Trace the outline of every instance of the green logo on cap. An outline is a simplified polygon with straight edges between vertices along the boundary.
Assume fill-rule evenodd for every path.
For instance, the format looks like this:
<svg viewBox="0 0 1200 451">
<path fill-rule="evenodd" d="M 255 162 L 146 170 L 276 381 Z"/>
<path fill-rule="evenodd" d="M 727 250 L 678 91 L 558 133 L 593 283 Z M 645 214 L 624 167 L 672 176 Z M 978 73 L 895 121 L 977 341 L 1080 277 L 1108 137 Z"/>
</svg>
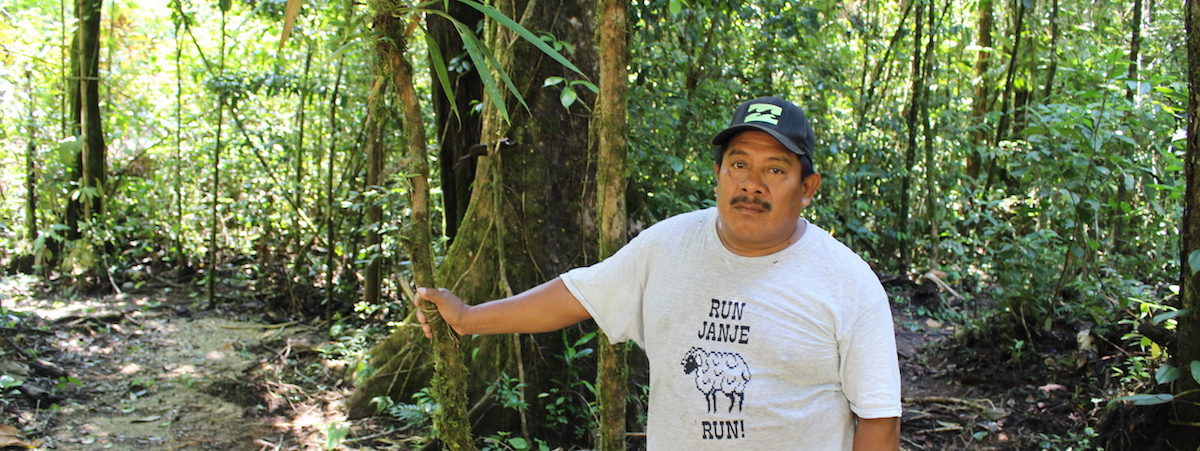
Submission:
<svg viewBox="0 0 1200 451">
<path fill-rule="evenodd" d="M 763 103 L 758 103 L 749 106 L 747 114 L 743 123 L 755 121 L 769 123 L 773 125 L 778 125 L 779 117 L 782 113 L 782 108 L 775 105 Z"/>
</svg>

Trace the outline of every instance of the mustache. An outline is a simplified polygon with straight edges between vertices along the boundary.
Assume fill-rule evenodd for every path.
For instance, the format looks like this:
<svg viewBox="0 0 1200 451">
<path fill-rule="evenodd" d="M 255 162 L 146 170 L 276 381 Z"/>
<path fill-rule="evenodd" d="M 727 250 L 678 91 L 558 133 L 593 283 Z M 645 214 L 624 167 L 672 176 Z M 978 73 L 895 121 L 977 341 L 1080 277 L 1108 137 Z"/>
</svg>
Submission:
<svg viewBox="0 0 1200 451">
<path fill-rule="evenodd" d="M 771 204 L 761 199 L 744 195 L 739 195 L 731 199 L 730 204 L 732 206 L 736 206 L 740 204 L 747 204 L 761 208 L 765 211 L 769 211 L 773 208 Z"/>
</svg>

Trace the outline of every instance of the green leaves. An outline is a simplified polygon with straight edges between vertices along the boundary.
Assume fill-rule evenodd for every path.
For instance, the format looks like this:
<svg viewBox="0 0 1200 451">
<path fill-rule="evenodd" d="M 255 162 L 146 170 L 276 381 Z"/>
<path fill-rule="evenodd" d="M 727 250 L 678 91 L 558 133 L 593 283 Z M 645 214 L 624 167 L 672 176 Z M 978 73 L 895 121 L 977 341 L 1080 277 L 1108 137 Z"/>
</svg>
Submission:
<svg viewBox="0 0 1200 451">
<path fill-rule="evenodd" d="M 0 375 L 0 390 L 6 390 L 12 388 L 17 387 L 24 384 L 23 380 L 16 378 L 8 374 Z"/>
<path fill-rule="evenodd" d="M 436 42 L 429 33 L 423 33 L 424 37 L 426 41 L 432 68 L 434 72 L 435 78 L 441 87 L 454 114 L 458 116 L 457 104 L 453 88 L 450 84 L 450 78 L 447 70 L 447 66 L 440 50 Z"/>
<path fill-rule="evenodd" d="M 1113 401 L 1133 401 L 1135 405 L 1146 406 L 1150 406 L 1168 403 L 1172 402 L 1176 399 L 1175 395 L 1168 393 L 1153 393 L 1151 394 L 1137 394 L 1114 399 Z M 1159 384 L 1168 384 L 1173 382 L 1182 376 L 1182 372 L 1177 368 L 1172 365 L 1167 364 L 1159 368 L 1155 374 L 1155 381 Z M 1189 370 L 1191 377 L 1196 383 L 1200 384 L 1200 361 L 1194 360 L 1189 363 Z M 1192 389 L 1178 394 L 1184 396 L 1190 393 L 1194 393 L 1198 390 Z"/>
<path fill-rule="evenodd" d="M 1190 275 L 1195 276 L 1197 272 L 1200 272 L 1200 249 L 1196 249 L 1190 253 L 1187 259 L 1188 268 L 1190 269 Z"/>
<path fill-rule="evenodd" d="M 502 25 L 510 29 L 528 41 L 544 53 L 569 69 L 586 77 L 586 74 L 569 61 L 545 42 L 528 30 L 501 12 L 488 6 L 469 0 L 460 0 L 461 2 L 478 10 Z"/>
<path fill-rule="evenodd" d="M 498 84 L 503 83 L 506 88 L 527 111 L 529 109 L 523 97 L 506 72 L 504 66 L 494 57 L 490 48 L 475 35 L 473 28 L 456 20 L 443 11 L 429 10 L 428 12 L 444 17 L 453 23 L 461 38 L 473 65 L 477 70 L 485 90 L 492 103 L 506 121 L 510 115 Z M 469 0 L 459 0 L 464 4 L 472 7 L 524 39 L 565 67 L 585 77 L 584 73 L 564 56 L 542 39 L 497 9 Z M 452 104 L 454 99 L 443 56 L 430 37 L 426 36 L 436 78 Z M 567 85 L 560 96 L 560 102 L 567 108 L 577 100 L 577 93 Z"/>
<path fill-rule="evenodd" d="M 686 0 L 669 0 L 668 6 L 668 10 L 670 14 L 675 15 L 679 14 L 682 10 L 683 6 L 686 4 Z"/>
<path fill-rule="evenodd" d="M 1179 378 L 1181 374 L 1180 370 L 1170 365 L 1165 365 L 1156 370 L 1155 379 L 1159 384 L 1166 384 L 1174 381 Z"/>
<path fill-rule="evenodd" d="M 1189 311 L 1186 309 L 1180 309 L 1176 310 L 1163 313 L 1156 315 L 1152 318 L 1152 323 L 1157 325 L 1167 320 L 1175 318 L 1186 314 Z"/>
<path fill-rule="evenodd" d="M 598 88 L 593 84 L 585 80 L 573 80 L 563 85 L 563 90 L 560 94 L 560 102 L 564 108 L 568 108 L 577 100 L 578 95 L 574 88 L 576 86 L 583 86 L 595 93 L 599 93 Z M 562 84 L 566 80 L 562 77 L 554 76 L 546 79 L 541 87 L 548 87 Z"/>
<path fill-rule="evenodd" d="M 1139 394 L 1118 398 L 1115 401 L 1133 401 L 1135 405 L 1146 406 L 1158 405 L 1161 404 L 1168 403 L 1174 400 L 1174 396 L 1170 394 L 1161 393 L 1163 394 Z"/>
</svg>

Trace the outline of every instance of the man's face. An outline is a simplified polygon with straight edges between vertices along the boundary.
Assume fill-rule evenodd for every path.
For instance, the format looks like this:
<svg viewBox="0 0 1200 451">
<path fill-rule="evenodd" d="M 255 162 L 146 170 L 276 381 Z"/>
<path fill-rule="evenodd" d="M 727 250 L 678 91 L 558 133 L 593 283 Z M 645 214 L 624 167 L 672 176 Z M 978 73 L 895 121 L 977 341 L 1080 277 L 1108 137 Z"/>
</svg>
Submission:
<svg viewBox="0 0 1200 451">
<path fill-rule="evenodd" d="M 724 154 L 721 166 L 717 167 L 717 202 L 720 221 L 718 227 L 723 241 L 730 250 L 741 255 L 766 255 L 788 247 L 795 235 L 801 210 L 808 205 L 820 184 L 820 177 L 817 173 L 804 178 L 802 165 L 799 158 L 766 132 L 752 130 L 739 133 L 730 140 Z"/>
</svg>

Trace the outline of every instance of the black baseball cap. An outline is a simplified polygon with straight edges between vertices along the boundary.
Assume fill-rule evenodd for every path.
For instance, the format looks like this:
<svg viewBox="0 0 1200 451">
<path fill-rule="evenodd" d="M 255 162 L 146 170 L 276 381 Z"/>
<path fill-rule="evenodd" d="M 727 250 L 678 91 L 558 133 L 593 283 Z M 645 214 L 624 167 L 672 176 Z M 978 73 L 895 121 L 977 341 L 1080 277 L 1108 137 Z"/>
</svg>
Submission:
<svg viewBox="0 0 1200 451">
<path fill-rule="evenodd" d="M 739 132 L 750 130 L 759 130 L 770 134 L 788 149 L 812 166 L 812 155 L 815 139 L 813 130 L 804 112 L 797 106 L 778 97 L 760 97 L 740 104 L 735 111 L 730 125 L 713 137 L 711 143 L 722 147 Z"/>
</svg>

